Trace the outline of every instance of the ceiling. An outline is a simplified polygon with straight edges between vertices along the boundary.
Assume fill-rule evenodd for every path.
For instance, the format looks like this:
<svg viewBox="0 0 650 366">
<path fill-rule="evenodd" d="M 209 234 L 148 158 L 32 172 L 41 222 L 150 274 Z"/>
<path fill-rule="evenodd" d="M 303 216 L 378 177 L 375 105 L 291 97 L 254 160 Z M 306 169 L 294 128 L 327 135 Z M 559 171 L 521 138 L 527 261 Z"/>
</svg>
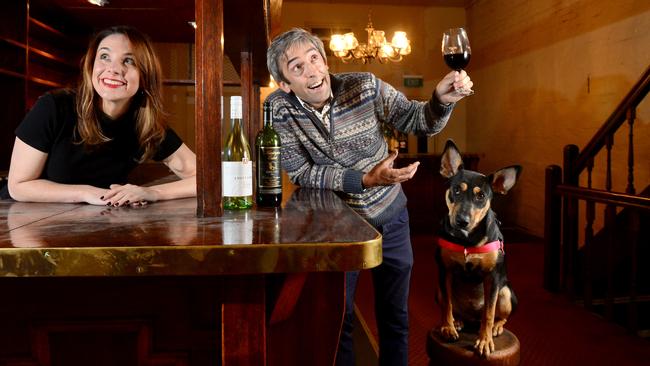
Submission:
<svg viewBox="0 0 650 366">
<path fill-rule="evenodd" d="M 434 6 L 457 7 L 467 7 L 472 0 L 282 0 L 286 2 L 320 3 L 341 4 L 356 4 L 379 5 L 417 6 Z"/>
<path fill-rule="evenodd" d="M 93 32 L 114 25 L 131 25 L 146 33 L 156 42 L 171 42 L 194 43 L 195 30 L 187 23 L 194 20 L 194 0 L 108 0 L 108 4 L 102 7 L 91 4 L 86 0 L 30 0 L 30 12 L 55 25 L 61 30 L 73 29 L 82 38 L 87 39 Z M 241 50 L 250 50 L 253 55 L 253 77 L 255 82 L 266 84 L 269 78 L 265 58 L 267 43 L 267 36 L 264 30 L 268 27 L 262 4 L 269 1 L 271 17 L 270 21 L 271 33 L 278 28 L 280 8 L 282 1 L 289 2 L 293 1 L 350 4 L 355 3 L 366 4 L 430 6 L 453 6 L 462 7 L 473 0 L 224 0 L 224 52 L 239 71 Z"/>
<path fill-rule="evenodd" d="M 195 30 L 187 23 L 195 18 L 194 0 L 110 0 L 106 6 L 101 7 L 89 3 L 85 0 L 30 0 L 30 13 L 56 25 L 58 29 L 65 31 L 71 24 L 75 25 L 74 30 L 83 38 L 87 38 L 96 31 L 115 25 L 131 25 L 150 36 L 154 42 L 166 42 L 195 43 Z M 264 30 L 266 26 L 264 17 L 263 0 L 224 0 L 224 51 L 238 71 L 241 51 L 250 50 L 253 55 L 253 79 L 260 84 L 269 83 L 265 57 L 267 44 Z"/>
<path fill-rule="evenodd" d="M 98 30 L 110 26 L 120 24 L 132 25 L 149 35 L 154 41 L 165 42 L 194 42 L 194 29 L 186 22 L 194 20 L 194 1 L 190 0 L 108 0 L 108 4 L 102 7 L 91 4 L 86 0 L 31 0 L 31 8 L 42 13 L 62 13 L 61 16 L 92 30 Z M 259 36 L 260 27 L 265 23 L 251 24 L 258 15 L 263 23 L 262 5 L 264 0 L 223 0 L 224 8 L 224 30 L 227 43 L 229 31 L 235 32 L 254 33 L 256 38 L 264 38 Z M 349 4 L 436 6 L 448 6 L 463 7 L 472 0 L 282 0 L 286 2 L 311 2 Z"/>
<path fill-rule="evenodd" d="M 93 31 L 99 30 L 114 25 L 132 25 L 149 35 L 154 41 L 167 42 L 194 42 L 194 29 L 186 22 L 194 20 L 194 2 L 183 0 L 110 0 L 106 6 L 102 7 L 91 4 L 84 0 L 31 0 L 31 11 L 38 14 L 57 13 L 74 23 Z"/>
</svg>

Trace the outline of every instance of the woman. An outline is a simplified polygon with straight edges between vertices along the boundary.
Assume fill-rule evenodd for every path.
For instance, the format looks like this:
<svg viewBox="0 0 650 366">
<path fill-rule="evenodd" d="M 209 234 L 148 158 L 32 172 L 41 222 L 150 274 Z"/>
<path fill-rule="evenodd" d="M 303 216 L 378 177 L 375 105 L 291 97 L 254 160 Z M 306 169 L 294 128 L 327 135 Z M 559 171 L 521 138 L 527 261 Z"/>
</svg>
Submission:
<svg viewBox="0 0 650 366">
<path fill-rule="evenodd" d="M 92 40 L 82 62 L 82 78 L 76 91 L 62 90 L 47 93 L 38 100 L 17 129 L 8 177 L 8 193 L 14 200 L 36 202 L 84 202 L 95 205 L 138 206 L 154 201 L 196 196 L 195 176 L 196 156 L 165 123 L 165 115 L 162 109 L 161 86 L 162 72 L 151 44 L 145 35 L 131 27 L 119 26 L 103 30 Z M 149 159 L 162 161 L 181 179 L 175 182 L 146 187 L 127 184 L 127 176 L 137 165 Z"/>
</svg>

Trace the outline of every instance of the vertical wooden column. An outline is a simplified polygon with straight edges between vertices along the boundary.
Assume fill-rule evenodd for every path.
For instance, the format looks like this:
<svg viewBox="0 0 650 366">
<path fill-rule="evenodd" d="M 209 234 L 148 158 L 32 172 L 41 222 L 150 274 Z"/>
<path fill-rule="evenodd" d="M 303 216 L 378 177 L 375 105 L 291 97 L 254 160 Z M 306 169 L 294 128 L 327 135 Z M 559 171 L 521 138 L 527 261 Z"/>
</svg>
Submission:
<svg viewBox="0 0 650 366">
<path fill-rule="evenodd" d="M 251 141 L 251 147 L 252 157 L 256 163 L 257 160 L 257 153 L 256 149 L 254 145 L 257 134 L 262 128 L 263 126 L 260 109 L 261 108 L 260 99 L 260 88 L 258 84 L 253 84 L 251 91 L 251 99 L 249 107 L 250 111 L 250 119 L 249 130 Z M 257 178 L 254 171 L 254 184 Z"/>
<path fill-rule="evenodd" d="M 224 51 L 223 42 L 223 0 L 195 0 L 195 13 L 197 26 L 195 38 L 196 50 L 196 110 L 195 114 L 197 169 L 197 217 L 211 217 L 223 215 L 221 177 L 222 124 L 221 117 L 223 88 L 222 84 L 223 56 Z"/>
<path fill-rule="evenodd" d="M 254 133 L 257 133 L 263 126 L 261 115 L 260 92 L 260 86 L 254 83 L 252 91 L 251 108 L 251 118 L 253 122 L 254 129 Z"/>
<path fill-rule="evenodd" d="M 241 51 L 241 66 L 240 70 L 242 101 L 243 111 L 242 109 L 243 118 L 245 125 L 245 130 L 252 150 L 254 150 L 255 135 L 257 131 L 255 124 L 253 120 L 254 112 L 252 107 L 254 95 L 253 86 L 253 61 L 251 52 L 247 51 Z"/>
<path fill-rule="evenodd" d="M 634 185 L 634 124 L 636 117 L 636 108 L 630 108 L 627 110 L 626 117 L 629 126 L 628 139 L 628 167 L 627 186 L 625 192 L 628 194 L 635 195 L 636 191 Z"/>
</svg>

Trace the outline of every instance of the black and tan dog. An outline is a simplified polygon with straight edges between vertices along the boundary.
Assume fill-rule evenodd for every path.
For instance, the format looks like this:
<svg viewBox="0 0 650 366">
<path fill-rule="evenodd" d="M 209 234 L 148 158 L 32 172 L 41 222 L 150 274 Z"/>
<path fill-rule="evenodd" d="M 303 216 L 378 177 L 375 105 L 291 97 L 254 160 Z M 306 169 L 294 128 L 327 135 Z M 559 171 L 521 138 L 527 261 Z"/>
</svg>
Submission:
<svg viewBox="0 0 650 366">
<path fill-rule="evenodd" d="M 472 323 L 480 326 L 475 348 L 480 355 L 486 356 L 495 351 L 493 337 L 500 335 L 509 316 L 516 306 L 517 300 L 507 280 L 503 239 L 495 213 L 491 208 L 491 201 L 494 193 L 505 194 L 514 186 L 521 170 L 521 166 L 512 166 L 498 170 L 487 176 L 477 172 L 464 169 L 460 153 L 453 141 L 449 140 L 443 152 L 440 171 L 441 175 L 449 179 L 449 187 L 446 192 L 446 201 L 449 211 L 447 216 L 443 219 L 436 254 L 436 259 L 439 271 L 439 299 L 442 310 L 442 324 L 439 330 L 443 338 L 449 341 L 457 340 L 459 336 L 458 331 L 465 325 Z"/>
</svg>

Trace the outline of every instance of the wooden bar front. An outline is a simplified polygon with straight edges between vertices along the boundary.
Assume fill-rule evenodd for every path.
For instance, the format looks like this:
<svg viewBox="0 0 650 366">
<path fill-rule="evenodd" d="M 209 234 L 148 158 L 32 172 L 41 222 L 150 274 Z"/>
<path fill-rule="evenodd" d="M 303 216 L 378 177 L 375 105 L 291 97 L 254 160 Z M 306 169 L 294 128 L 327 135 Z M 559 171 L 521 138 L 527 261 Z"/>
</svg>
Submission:
<svg viewBox="0 0 650 366">
<path fill-rule="evenodd" d="M 381 260 L 381 236 L 331 192 L 299 189 L 284 203 L 281 209 L 259 209 L 225 213 L 223 217 L 196 218 L 197 202 L 194 198 L 154 203 L 143 209 L 101 207 L 81 204 L 47 204 L 0 201 L 0 320 L 0 365 L 332 365 L 344 307 L 344 271 L 375 267 Z"/>
</svg>

